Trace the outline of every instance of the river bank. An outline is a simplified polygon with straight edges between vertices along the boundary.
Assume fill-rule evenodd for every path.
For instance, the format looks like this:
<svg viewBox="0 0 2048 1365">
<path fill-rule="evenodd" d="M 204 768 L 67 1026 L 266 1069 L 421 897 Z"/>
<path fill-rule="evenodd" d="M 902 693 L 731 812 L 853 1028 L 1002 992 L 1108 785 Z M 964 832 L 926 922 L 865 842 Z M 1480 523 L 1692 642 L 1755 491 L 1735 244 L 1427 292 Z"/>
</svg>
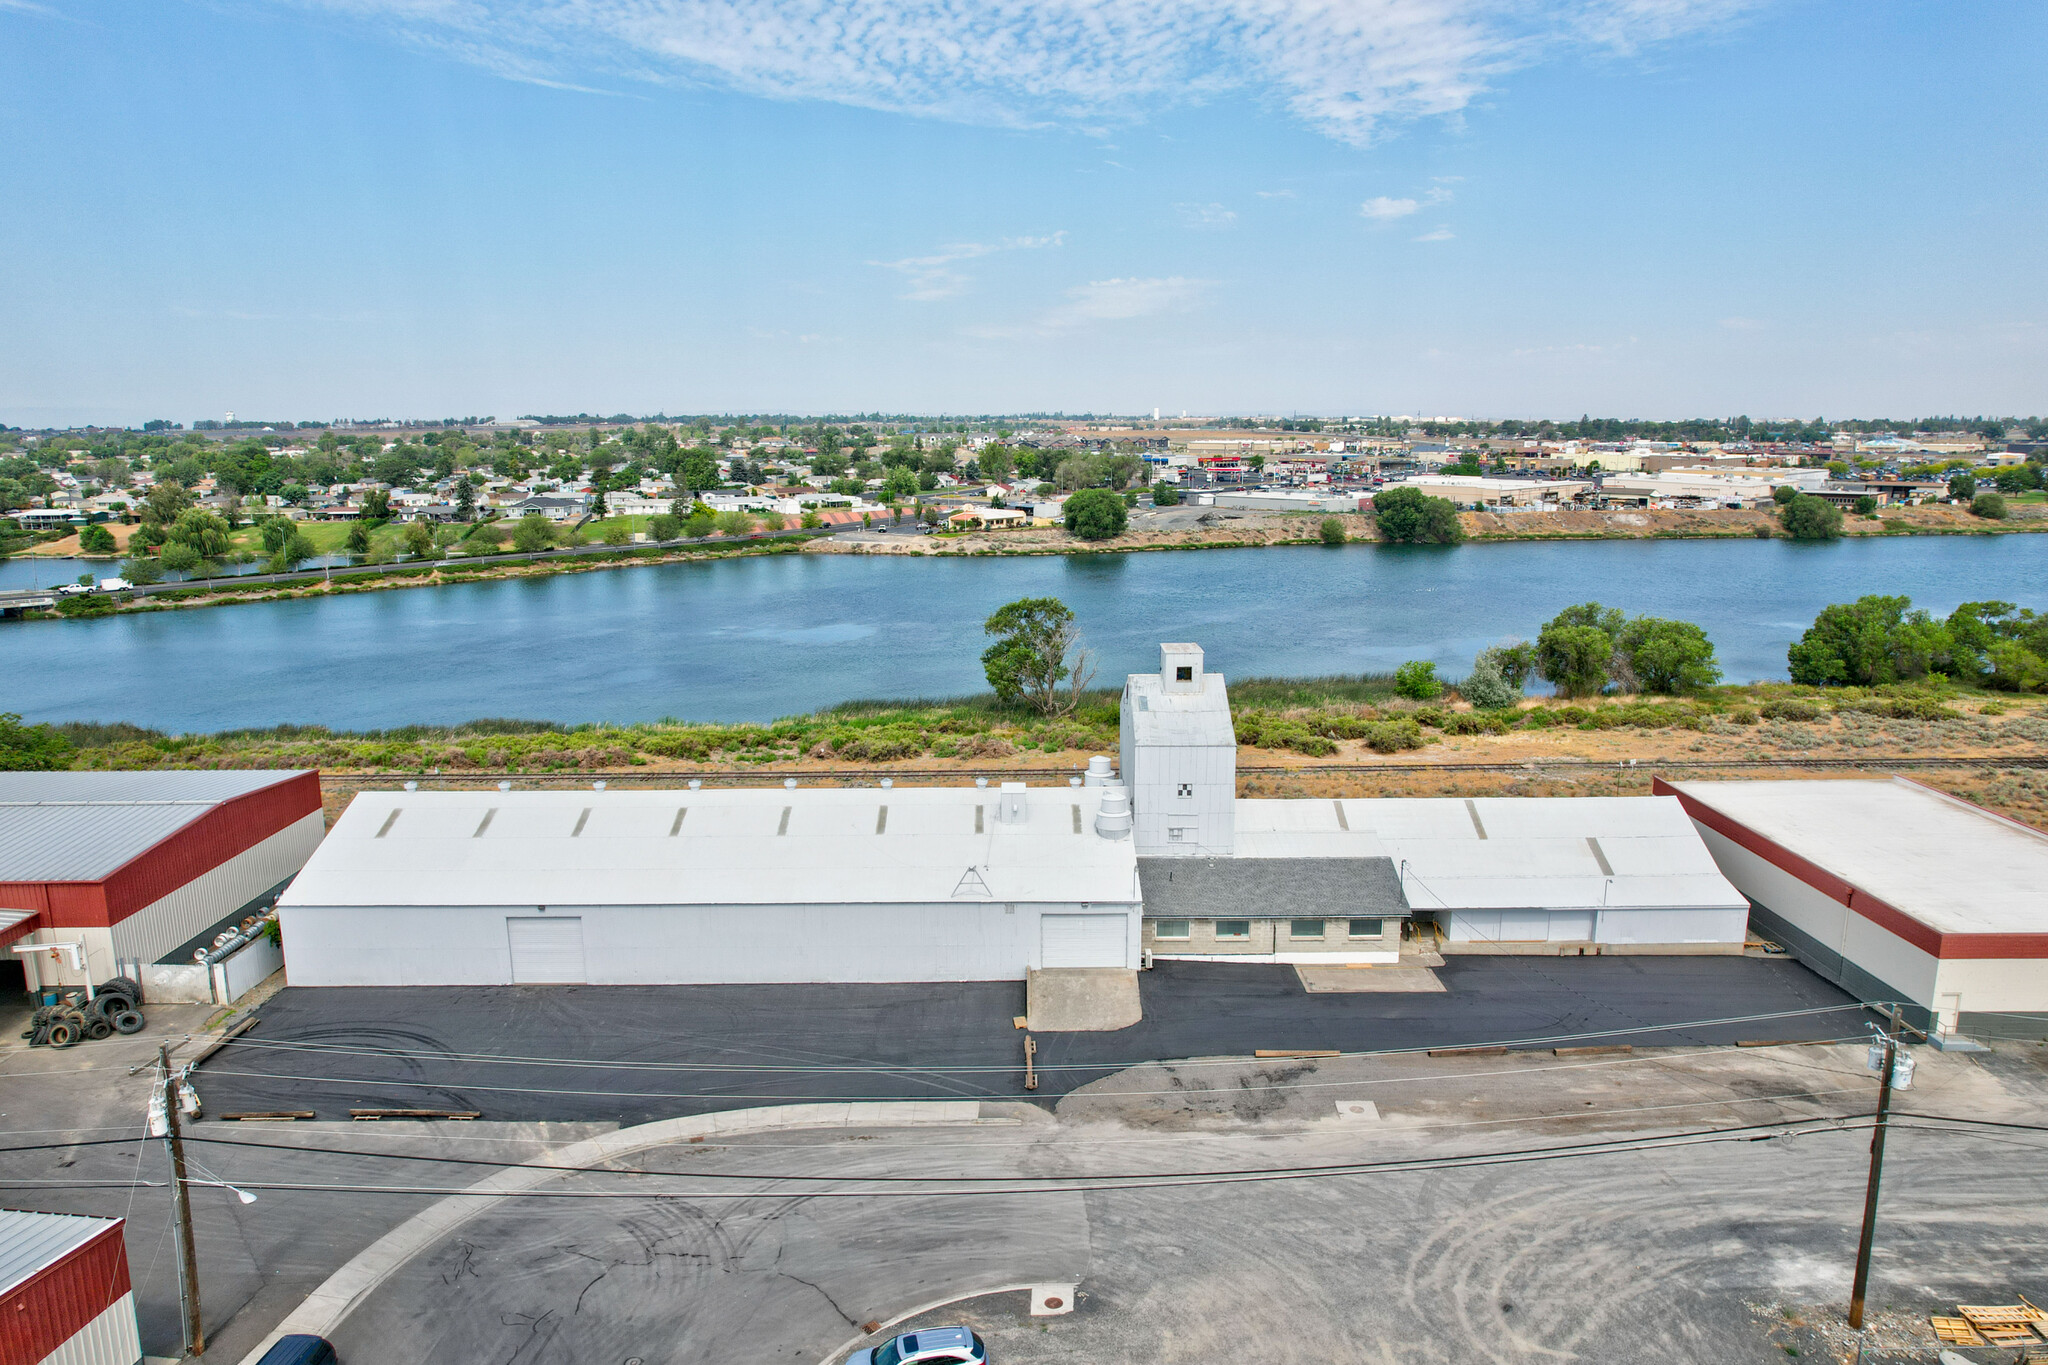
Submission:
<svg viewBox="0 0 2048 1365">
<path fill-rule="evenodd" d="M 1576 702 L 1532 699 L 1510 712 L 1476 712 L 1454 697 L 1419 703 L 1392 695 L 1390 679 L 1243 680 L 1232 684 L 1242 796 L 1646 794 L 1652 775 L 1678 772 L 1825 777 L 1901 771 L 2028 823 L 2048 825 L 2048 699 L 1936 686 L 1818 690 L 1777 683 L 1722 687 L 1694 700 L 1612 697 Z M 64 725 L 70 767 L 83 770 L 171 768 L 319 768 L 338 795 L 403 779 L 457 786 L 492 780 L 742 784 L 781 781 L 871 784 L 886 776 L 909 785 L 1011 779 L 1063 784 L 1095 754 L 1116 752 L 1115 695 L 1096 692 L 1070 716 L 1044 717 L 998 706 L 988 696 L 947 703 L 858 703 L 765 724 L 550 725 L 508 720 L 355 734 L 293 725 L 261 731 L 174 735 L 123 725 Z"/>
</svg>

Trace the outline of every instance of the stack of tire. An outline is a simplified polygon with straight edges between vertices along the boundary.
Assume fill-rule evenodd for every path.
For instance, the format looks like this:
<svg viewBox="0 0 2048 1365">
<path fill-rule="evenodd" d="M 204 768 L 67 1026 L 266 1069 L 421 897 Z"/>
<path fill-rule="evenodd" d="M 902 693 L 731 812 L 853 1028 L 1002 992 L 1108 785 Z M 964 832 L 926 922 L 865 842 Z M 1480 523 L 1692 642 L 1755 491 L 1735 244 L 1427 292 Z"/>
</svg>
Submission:
<svg viewBox="0 0 2048 1365">
<path fill-rule="evenodd" d="M 32 1016 L 30 1029 L 23 1035 L 32 1046 L 70 1047 L 83 1040 L 100 1040 L 115 1034 L 130 1035 L 141 1031 L 146 1023 L 139 1004 L 141 992 L 138 984 L 126 977 L 112 979 L 96 988 L 90 1001 L 85 1000 L 83 990 L 67 990 L 56 1004 L 39 1007 Z"/>
</svg>

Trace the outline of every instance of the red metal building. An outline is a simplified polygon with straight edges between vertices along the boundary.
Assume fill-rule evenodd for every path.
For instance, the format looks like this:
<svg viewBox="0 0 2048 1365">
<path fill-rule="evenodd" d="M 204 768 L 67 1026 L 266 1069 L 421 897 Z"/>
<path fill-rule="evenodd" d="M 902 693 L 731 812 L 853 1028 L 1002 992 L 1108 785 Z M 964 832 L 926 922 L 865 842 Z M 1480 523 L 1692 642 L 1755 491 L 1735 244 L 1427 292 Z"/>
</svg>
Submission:
<svg viewBox="0 0 2048 1365">
<path fill-rule="evenodd" d="M 24 964 L 29 988 L 102 981 L 149 964 L 189 960 L 192 948 L 274 896 L 303 865 L 324 834 L 318 773 L 285 771 L 155 771 L 113 772 L 0 773 L 0 943 Z"/>
<path fill-rule="evenodd" d="M 120 1220 L 0 1209 L 0 1360 L 12 1365 L 136 1365 L 143 1355 Z"/>
</svg>

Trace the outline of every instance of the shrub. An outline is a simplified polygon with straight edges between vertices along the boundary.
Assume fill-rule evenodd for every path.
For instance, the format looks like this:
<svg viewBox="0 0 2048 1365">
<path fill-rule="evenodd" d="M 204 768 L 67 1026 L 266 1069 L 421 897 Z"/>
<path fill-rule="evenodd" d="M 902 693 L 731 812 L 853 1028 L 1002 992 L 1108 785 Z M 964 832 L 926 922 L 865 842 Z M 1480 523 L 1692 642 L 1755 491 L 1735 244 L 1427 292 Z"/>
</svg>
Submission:
<svg viewBox="0 0 2048 1365">
<path fill-rule="evenodd" d="M 90 523 L 79 531 L 79 544 L 81 553 L 89 555 L 111 555 L 116 553 L 118 548 L 112 533 L 104 526 Z"/>
<path fill-rule="evenodd" d="M 1434 662 L 1418 660 L 1403 663 L 1395 670 L 1395 689 L 1400 695 L 1419 700 L 1432 698 L 1442 695 L 1443 684 L 1436 674 Z"/>
<path fill-rule="evenodd" d="M 630 524 L 624 521 L 617 521 L 605 527 L 602 536 L 604 543 L 613 546 L 622 546 L 630 543 L 632 536 Z"/>
<path fill-rule="evenodd" d="M 1970 506 L 1971 513 L 1979 518 L 2001 520 L 2008 516 L 2007 504 L 2003 496 L 1996 492 L 1978 492 L 1972 500 Z"/>
<path fill-rule="evenodd" d="M 1506 733 L 1510 727 L 1508 721 L 1500 715 L 1476 711 L 1452 713 L 1443 718 L 1440 727 L 1445 734 L 1453 735 L 1498 734 Z"/>
<path fill-rule="evenodd" d="M 1874 496 L 1866 494 L 1857 498 L 1854 505 L 1854 510 L 1858 516 L 1869 517 L 1876 515 L 1878 505 L 1877 500 Z"/>
<path fill-rule="evenodd" d="M 1469 676 L 1457 686 L 1460 694 L 1475 707 L 1484 710 L 1505 710 L 1515 708 L 1521 696 L 1520 689 L 1510 685 L 1503 676 L 1498 661 L 1491 656 L 1495 651 L 1481 651 Z"/>
<path fill-rule="evenodd" d="M 513 531 L 512 542 L 515 549 L 522 552 L 534 552 L 553 548 L 556 542 L 555 528 L 545 517 L 536 513 L 521 517 Z"/>
<path fill-rule="evenodd" d="M 752 516 L 743 510 L 729 509 L 716 513 L 713 522 L 720 534 L 731 536 L 747 535 L 752 531 L 754 524 Z"/>
<path fill-rule="evenodd" d="M 649 528 L 650 538 L 658 542 L 672 541 L 681 537 L 683 524 L 679 517 L 665 513 L 656 515 L 650 519 Z"/>
<path fill-rule="evenodd" d="M 928 745 L 928 737 L 923 730 L 911 725 L 889 725 L 836 732 L 828 741 L 834 754 L 843 759 L 859 762 L 883 762 L 918 756 L 924 753 Z"/>
<path fill-rule="evenodd" d="M 1180 505 L 1182 501 L 1181 493 L 1177 485 L 1163 482 L 1153 485 L 1153 502 L 1156 507 L 1166 507 Z"/>
<path fill-rule="evenodd" d="M 1109 489 L 1083 489 L 1069 496 L 1064 506 L 1064 519 L 1067 532 L 1087 540 L 1105 540 L 1122 533 L 1127 525 L 1128 512 L 1122 498 Z"/>
<path fill-rule="evenodd" d="M 1812 722 L 1823 718 L 1830 713 L 1828 708 L 1812 701 L 1798 698 L 1779 698 L 1765 701 L 1760 708 L 1761 715 L 1766 719 L 1797 722 Z"/>
<path fill-rule="evenodd" d="M 1949 495 L 1952 499 L 1968 502 L 1973 500 L 1977 492 L 1977 481 L 1973 474 L 1966 471 L 1958 471 L 1949 478 L 1947 486 Z"/>
<path fill-rule="evenodd" d="M 1322 543 L 1327 546 L 1340 546 L 1346 543 L 1347 537 L 1342 521 L 1334 516 L 1323 518 L 1319 530 L 1319 536 Z"/>
<path fill-rule="evenodd" d="M 1415 488 L 1394 488 L 1374 495 L 1373 504 L 1376 528 L 1381 539 L 1394 543 L 1455 543 L 1463 539 L 1463 533 L 1454 505 L 1448 500 L 1427 495 Z"/>
</svg>

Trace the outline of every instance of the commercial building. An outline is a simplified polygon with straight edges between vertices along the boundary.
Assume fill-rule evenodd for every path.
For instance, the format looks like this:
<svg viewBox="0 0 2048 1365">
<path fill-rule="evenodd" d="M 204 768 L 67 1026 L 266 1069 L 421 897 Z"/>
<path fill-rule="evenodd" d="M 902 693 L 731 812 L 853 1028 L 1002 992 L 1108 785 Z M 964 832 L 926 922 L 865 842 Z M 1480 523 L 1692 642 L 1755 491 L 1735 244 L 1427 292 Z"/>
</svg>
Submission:
<svg viewBox="0 0 2048 1365">
<path fill-rule="evenodd" d="M 1675 799 L 1253 800 L 1236 797 L 1237 745 L 1225 678 L 1206 669 L 1198 645 L 1163 644 L 1159 672 L 1128 675 L 1121 702 L 1120 775 L 1099 757 L 1081 785 L 1061 787 L 847 788 L 508 792 L 388 792 L 359 794 L 278 904 L 292 982 L 302 985 L 1018 980 L 1037 968 L 1138 967 L 1145 958 L 1366 964 L 1396 961 L 1410 921 L 1448 952 L 1740 952 L 1749 904 L 1722 878 Z"/>
<path fill-rule="evenodd" d="M 19 1365 L 136 1365 L 143 1357 L 121 1220 L 0 1209 L 0 1360 Z"/>
<path fill-rule="evenodd" d="M 1019 980 L 1033 967 L 1136 967 L 1139 893 L 1129 839 L 1098 834 L 1095 822 L 1106 788 L 998 788 L 362 793 L 279 903 L 291 981 L 299 985 Z"/>
<path fill-rule="evenodd" d="M 0 941 L 22 965 L 27 988 L 94 983 L 156 963 L 191 963 L 193 951 L 268 902 L 319 847 L 324 826 L 317 773 L 288 771 L 164 771 L 156 772 L 0 772 Z"/>
<path fill-rule="evenodd" d="M 2048 1038 L 2048 835 L 1902 777 L 1888 780 L 1663 782 L 1656 787 L 1679 800 L 1724 874 L 1747 897 L 1756 931 L 1793 951 L 1808 967 L 1866 1001 L 1905 1004 L 1910 1022 L 1940 1032 Z"/>
</svg>

